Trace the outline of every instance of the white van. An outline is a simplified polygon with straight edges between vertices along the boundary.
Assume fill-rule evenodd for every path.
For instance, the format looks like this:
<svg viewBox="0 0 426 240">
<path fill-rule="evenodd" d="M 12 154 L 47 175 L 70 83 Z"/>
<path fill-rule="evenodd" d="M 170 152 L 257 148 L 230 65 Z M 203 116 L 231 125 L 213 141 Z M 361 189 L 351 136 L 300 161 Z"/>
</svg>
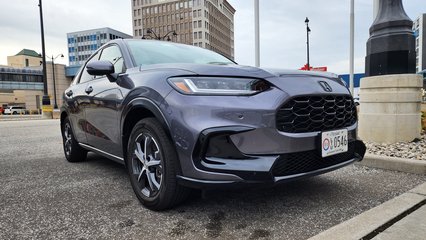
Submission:
<svg viewBox="0 0 426 240">
<path fill-rule="evenodd" d="M 6 108 L 5 107 L 4 113 L 5 115 L 9 115 L 14 114 L 12 115 L 21 114 L 26 114 L 27 110 L 26 111 L 25 107 L 17 106 L 10 106 Z"/>
</svg>

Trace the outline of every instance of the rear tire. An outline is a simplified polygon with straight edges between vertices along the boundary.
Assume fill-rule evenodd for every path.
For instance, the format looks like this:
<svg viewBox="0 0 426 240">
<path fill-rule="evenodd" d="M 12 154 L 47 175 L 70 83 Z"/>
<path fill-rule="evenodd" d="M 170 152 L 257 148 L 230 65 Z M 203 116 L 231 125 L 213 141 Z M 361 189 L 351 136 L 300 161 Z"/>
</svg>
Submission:
<svg viewBox="0 0 426 240">
<path fill-rule="evenodd" d="M 126 164 L 132 187 L 139 201 L 146 207 L 152 210 L 162 210 L 170 208 L 185 200 L 190 193 L 189 189 L 178 184 L 176 176 L 179 169 L 179 162 L 176 151 L 171 141 L 160 123 L 155 118 L 147 118 L 140 121 L 134 126 L 130 136 L 127 149 Z"/>
<path fill-rule="evenodd" d="M 83 149 L 78 143 L 74 136 L 72 129 L 71 124 L 68 117 L 66 117 L 63 122 L 61 127 L 62 133 L 63 143 L 64 153 L 67 160 L 67 161 L 72 162 L 78 162 L 85 161 L 87 156 L 87 150 Z"/>
</svg>

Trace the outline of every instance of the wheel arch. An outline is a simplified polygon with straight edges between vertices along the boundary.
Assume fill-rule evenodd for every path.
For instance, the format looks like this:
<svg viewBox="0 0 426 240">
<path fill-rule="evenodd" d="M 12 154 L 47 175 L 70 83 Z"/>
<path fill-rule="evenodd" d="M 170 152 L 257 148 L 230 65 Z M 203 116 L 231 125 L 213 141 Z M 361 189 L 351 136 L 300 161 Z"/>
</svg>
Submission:
<svg viewBox="0 0 426 240">
<path fill-rule="evenodd" d="M 68 117 L 68 113 L 66 111 L 62 111 L 60 117 L 60 125 L 62 130 L 62 127 L 66 117 Z"/>
<path fill-rule="evenodd" d="M 127 148 L 129 137 L 134 125 L 139 121 L 145 118 L 152 117 L 158 120 L 169 137 L 172 141 L 169 125 L 165 117 L 158 106 L 150 100 L 145 98 L 137 98 L 130 102 L 124 110 L 122 115 L 121 122 L 121 127 L 122 131 L 121 132 L 122 142 L 123 158 L 125 158 L 127 154 Z"/>
</svg>

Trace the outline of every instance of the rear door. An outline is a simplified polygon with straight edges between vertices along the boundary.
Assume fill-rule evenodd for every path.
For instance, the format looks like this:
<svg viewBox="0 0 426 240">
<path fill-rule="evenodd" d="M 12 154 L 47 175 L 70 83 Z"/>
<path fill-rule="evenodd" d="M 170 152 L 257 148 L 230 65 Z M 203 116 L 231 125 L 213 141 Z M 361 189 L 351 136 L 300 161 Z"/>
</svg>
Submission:
<svg viewBox="0 0 426 240">
<path fill-rule="evenodd" d="M 98 60 L 100 54 L 98 53 L 88 60 L 86 64 L 76 78 L 74 82 L 65 92 L 64 99 L 64 104 L 68 105 L 69 112 L 68 112 L 74 135 L 79 143 L 88 143 L 87 139 L 86 132 L 90 129 L 85 118 L 85 113 L 84 109 L 89 105 L 90 101 L 85 91 L 86 87 L 89 82 L 94 81 L 96 77 L 89 75 L 86 70 L 86 66 L 89 62 Z"/>
</svg>

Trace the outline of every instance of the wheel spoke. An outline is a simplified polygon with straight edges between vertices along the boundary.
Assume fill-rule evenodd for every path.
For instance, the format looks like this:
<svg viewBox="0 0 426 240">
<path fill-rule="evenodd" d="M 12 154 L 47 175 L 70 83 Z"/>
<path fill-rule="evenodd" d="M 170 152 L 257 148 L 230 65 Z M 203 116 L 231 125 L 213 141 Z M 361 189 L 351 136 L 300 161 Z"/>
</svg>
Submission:
<svg viewBox="0 0 426 240">
<path fill-rule="evenodd" d="M 147 160 L 148 158 L 148 150 L 151 143 L 151 137 L 147 136 L 145 136 L 144 147 L 144 159 Z"/>
<path fill-rule="evenodd" d="M 136 142 L 138 143 L 136 143 L 137 147 L 135 150 L 135 152 L 134 152 L 136 156 L 143 165 L 145 164 L 145 162 L 144 153 L 142 152 L 140 143 Z"/>
<path fill-rule="evenodd" d="M 140 182 L 141 178 L 144 174 L 145 173 L 146 175 L 146 171 L 147 172 L 145 167 L 143 167 L 139 174 L 138 178 L 138 182 Z"/>
<path fill-rule="evenodd" d="M 160 160 L 153 160 L 146 162 L 146 166 L 149 167 L 156 167 L 160 166 L 161 162 Z"/>
<path fill-rule="evenodd" d="M 158 149 L 155 153 L 154 151 L 154 159 L 160 159 L 160 152 Z"/>
<path fill-rule="evenodd" d="M 160 184 L 155 177 L 155 173 L 149 173 L 149 175 L 151 178 L 152 183 L 155 188 L 153 188 L 153 190 L 158 191 L 160 188 Z"/>
<path fill-rule="evenodd" d="M 155 178 L 154 173 L 152 173 L 148 171 L 147 172 L 146 176 L 147 176 L 148 183 L 152 191 L 153 190 L 158 190 L 158 188 L 156 189 L 154 184 L 155 179 L 153 178 Z"/>
</svg>

